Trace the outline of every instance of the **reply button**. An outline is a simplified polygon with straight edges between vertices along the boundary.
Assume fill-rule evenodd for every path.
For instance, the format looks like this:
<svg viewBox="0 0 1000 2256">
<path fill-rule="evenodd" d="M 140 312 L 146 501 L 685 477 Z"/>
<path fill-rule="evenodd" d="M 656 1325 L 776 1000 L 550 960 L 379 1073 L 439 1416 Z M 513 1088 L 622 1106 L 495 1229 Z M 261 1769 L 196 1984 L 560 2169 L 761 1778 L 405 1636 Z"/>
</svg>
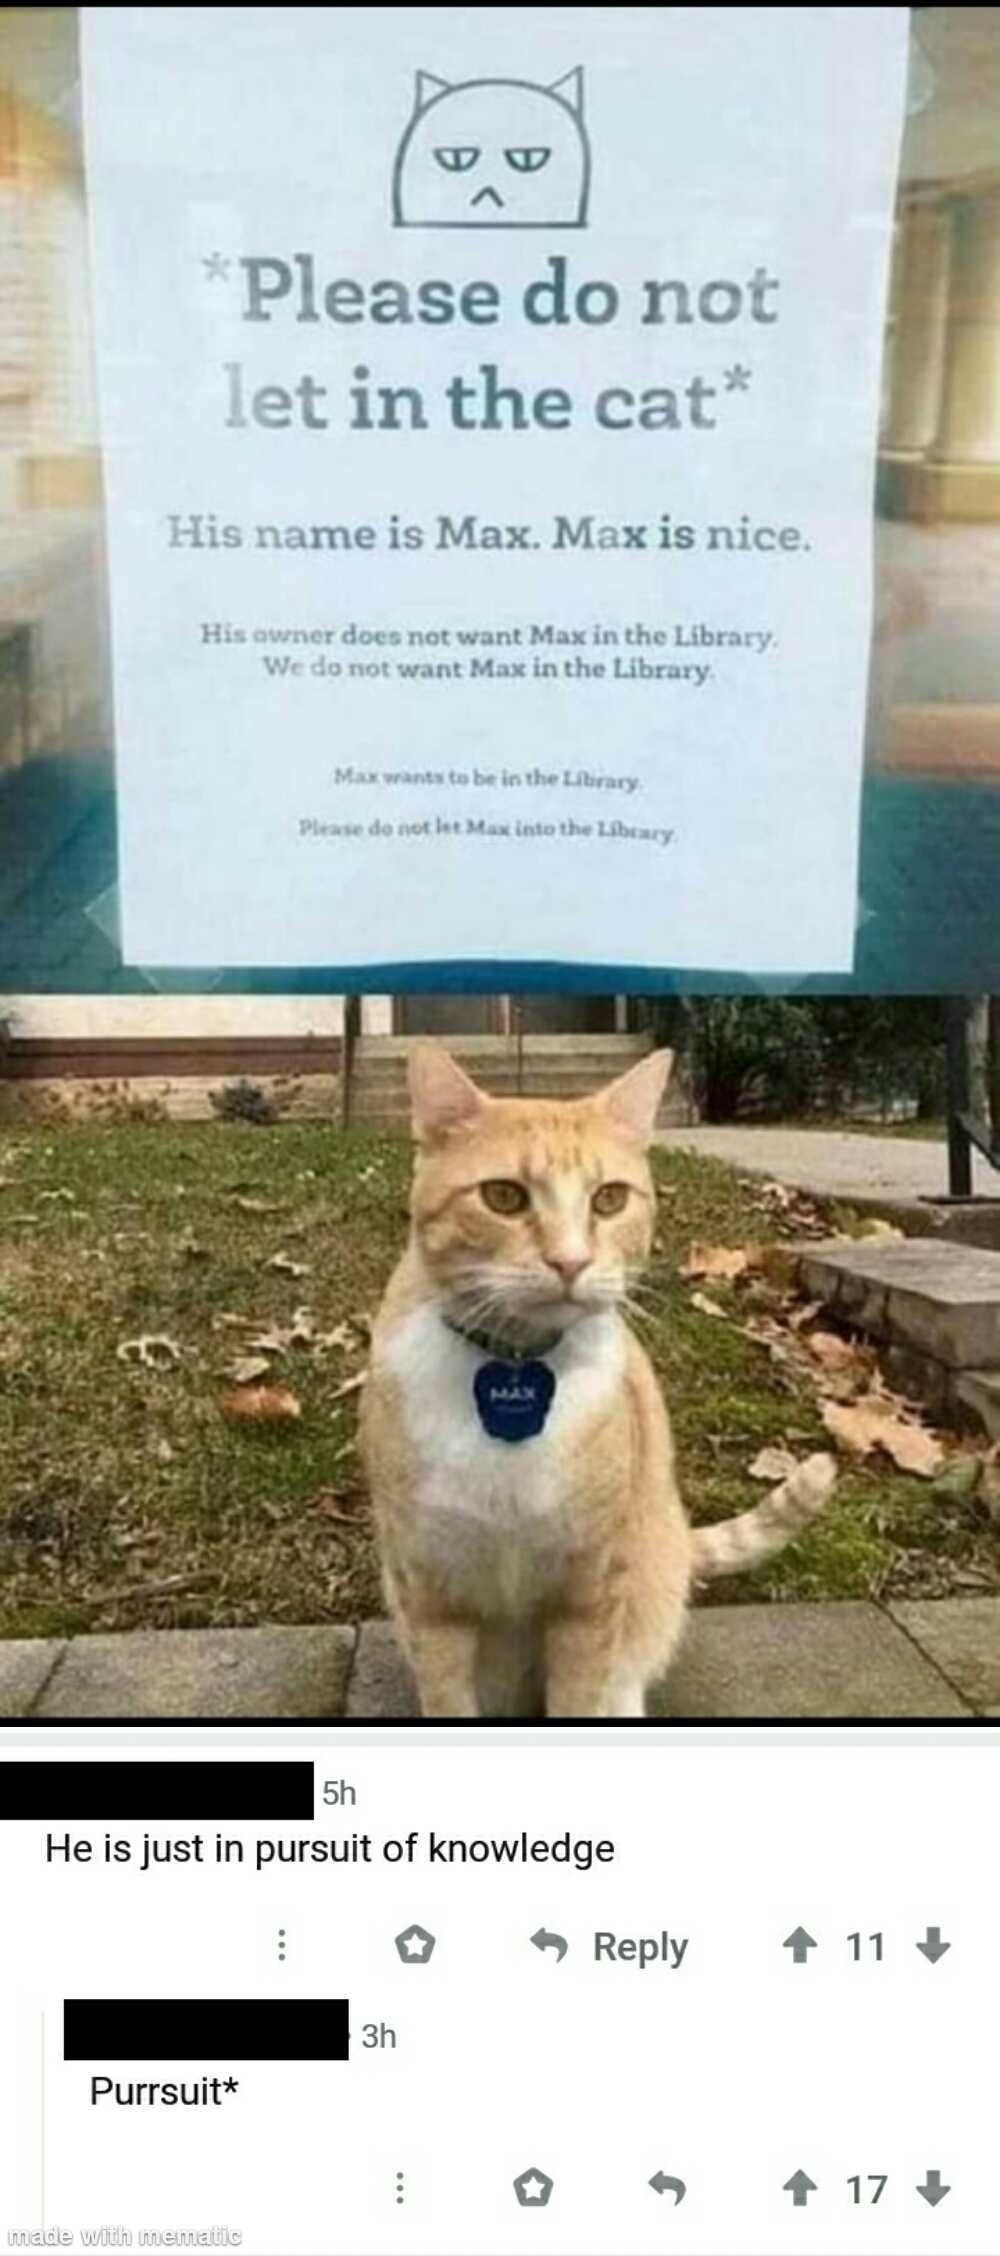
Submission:
<svg viewBox="0 0 1000 2256">
<path fill-rule="evenodd" d="M 658 1964 L 668 1971 L 678 1971 L 686 1954 L 689 1938 L 680 1938 L 663 1929 L 659 1934 L 642 1936 L 618 1935 L 611 1931 L 596 1931 L 594 1937 L 594 1958 L 599 1961 L 635 1963 L 641 1971 Z"/>
</svg>

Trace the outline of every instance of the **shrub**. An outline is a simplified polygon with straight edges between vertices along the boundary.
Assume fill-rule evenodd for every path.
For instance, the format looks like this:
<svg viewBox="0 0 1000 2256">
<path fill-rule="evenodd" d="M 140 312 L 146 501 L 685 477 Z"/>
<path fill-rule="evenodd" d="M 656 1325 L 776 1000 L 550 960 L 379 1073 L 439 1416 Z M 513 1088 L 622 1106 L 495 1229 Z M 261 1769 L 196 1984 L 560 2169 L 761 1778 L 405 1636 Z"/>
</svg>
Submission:
<svg viewBox="0 0 1000 2256">
<path fill-rule="evenodd" d="M 219 1091 L 210 1091 L 210 1101 L 218 1117 L 225 1122 L 241 1121 L 255 1125 L 271 1125 L 278 1117 L 274 1105 L 259 1086 L 244 1077 L 234 1082 L 226 1083 Z"/>
</svg>

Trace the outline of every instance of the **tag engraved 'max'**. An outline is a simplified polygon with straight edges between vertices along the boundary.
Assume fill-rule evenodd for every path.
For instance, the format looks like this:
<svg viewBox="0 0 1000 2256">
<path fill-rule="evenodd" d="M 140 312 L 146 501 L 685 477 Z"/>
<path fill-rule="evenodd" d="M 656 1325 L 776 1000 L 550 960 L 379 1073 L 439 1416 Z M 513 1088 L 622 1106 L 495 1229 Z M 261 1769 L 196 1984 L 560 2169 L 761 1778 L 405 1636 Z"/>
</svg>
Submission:
<svg viewBox="0 0 1000 2256">
<path fill-rule="evenodd" d="M 492 1360 L 479 1367 L 474 1382 L 474 1394 L 480 1422 L 489 1436 L 513 1444 L 534 1437 L 542 1431 L 555 1393 L 556 1381 L 552 1370 L 539 1360 L 516 1363 Z"/>
</svg>

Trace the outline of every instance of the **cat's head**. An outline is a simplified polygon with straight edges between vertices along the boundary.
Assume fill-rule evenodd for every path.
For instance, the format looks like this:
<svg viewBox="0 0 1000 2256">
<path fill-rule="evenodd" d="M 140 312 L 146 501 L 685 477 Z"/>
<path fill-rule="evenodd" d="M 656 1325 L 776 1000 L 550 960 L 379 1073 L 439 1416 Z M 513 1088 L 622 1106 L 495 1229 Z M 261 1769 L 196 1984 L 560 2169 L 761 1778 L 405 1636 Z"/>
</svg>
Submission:
<svg viewBox="0 0 1000 2256">
<path fill-rule="evenodd" d="M 414 110 L 397 152 L 393 182 L 393 219 L 399 226 L 498 227 L 584 226 L 586 220 L 590 170 L 589 145 L 583 120 L 583 73 L 577 68 L 550 86 L 513 79 L 484 79 L 450 84 L 425 72 L 417 73 Z"/>
<path fill-rule="evenodd" d="M 413 1128 L 418 1149 L 412 1203 L 413 1235 L 427 1274 L 452 1316 L 480 1329 L 535 1335 L 565 1328 L 624 1299 L 649 1255 L 656 1201 L 646 1151 L 672 1062 L 672 1052 L 658 1049 L 595 1095 L 580 1100 L 494 1099 L 478 1089 L 443 1047 L 422 1040 L 409 1053 Z"/>
</svg>

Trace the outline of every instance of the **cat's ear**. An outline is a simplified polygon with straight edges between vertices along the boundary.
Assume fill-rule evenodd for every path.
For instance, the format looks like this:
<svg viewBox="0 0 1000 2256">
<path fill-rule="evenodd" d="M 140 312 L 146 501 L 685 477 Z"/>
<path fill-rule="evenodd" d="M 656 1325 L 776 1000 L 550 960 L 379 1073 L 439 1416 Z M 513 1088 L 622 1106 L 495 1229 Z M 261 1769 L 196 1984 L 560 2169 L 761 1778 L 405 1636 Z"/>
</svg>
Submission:
<svg viewBox="0 0 1000 2256">
<path fill-rule="evenodd" d="M 550 84 L 546 90 L 562 98 L 574 112 L 578 119 L 582 120 L 584 111 L 584 75 L 582 66 L 577 66 L 558 80 Z"/>
<path fill-rule="evenodd" d="M 414 114 L 418 115 L 435 96 L 451 90 L 449 83 L 430 73 L 418 69 L 415 77 L 414 98 Z"/>
<path fill-rule="evenodd" d="M 442 1045 L 429 1040 L 413 1043 L 409 1053 L 409 1074 L 413 1133 L 418 1145 L 432 1144 L 451 1130 L 475 1119 L 487 1101 Z"/>
<path fill-rule="evenodd" d="M 645 1144 L 649 1142 L 655 1126 L 658 1109 L 673 1067 L 674 1051 L 660 1048 L 654 1051 L 600 1093 L 599 1104 L 616 1126 Z"/>
</svg>

